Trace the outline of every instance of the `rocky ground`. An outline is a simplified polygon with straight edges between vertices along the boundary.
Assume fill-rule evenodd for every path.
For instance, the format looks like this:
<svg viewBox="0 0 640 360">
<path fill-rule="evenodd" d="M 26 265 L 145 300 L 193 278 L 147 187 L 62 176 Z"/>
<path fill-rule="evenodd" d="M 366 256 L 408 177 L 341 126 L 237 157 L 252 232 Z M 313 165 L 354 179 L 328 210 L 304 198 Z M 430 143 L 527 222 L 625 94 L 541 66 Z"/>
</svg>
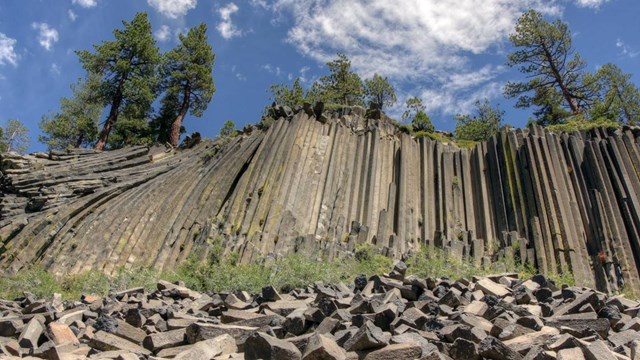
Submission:
<svg viewBox="0 0 640 360">
<path fill-rule="evenodd" d="M 101 297 L 86 294 L 80 301 L 64 301 L 58 296 L 40 301 L 29 294 L 13 301 L 0 300 L 0 358 L 27 357 L 54 359 L 268 359 L 552 359 L 640 359 L 640 303 L 619 296 L 611 297 L 588 288 L 566 287 L 560 289 L 539 274 L 529 279 L 518 279 L 516 274 L 504 274 L 468 280 L 424 279 L 405 275 L 406 265 L 400 261 L 389 274 L 367 278 L 360 276 L 353 283 L 332 285 L 320 283 L 284 294 L 271 287 L 265 287 L 260 295 L 219 293 L 211 294 L 195 292 L 181 285 L 160 281 L 153 293 L 137 288 Z"/>
</svg>

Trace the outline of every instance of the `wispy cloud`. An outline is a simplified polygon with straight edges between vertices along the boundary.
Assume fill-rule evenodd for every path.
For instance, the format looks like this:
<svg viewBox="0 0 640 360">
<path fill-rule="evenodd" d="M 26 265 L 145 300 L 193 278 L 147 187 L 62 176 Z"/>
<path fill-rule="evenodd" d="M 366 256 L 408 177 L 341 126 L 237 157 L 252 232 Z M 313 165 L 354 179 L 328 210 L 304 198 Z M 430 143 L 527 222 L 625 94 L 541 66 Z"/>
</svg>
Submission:
<svg viewBox="0 0 640 360">
<path fill-rule="evenodd" d="M 147 4 L 163 15 L 168 18 L 177 19 L 185 16 L 188 11 L 195 8 L 197 5 L 197 0 L 147 0 Z"/>
<path fill-rule="evenodd" d="M 37 38 L 40 45 L 47 50 L 51 51 L 54 44 L 59 41 L 59 35 L 57 30 L 51 27 L 46 23 L 36 23 L 32 23 L 32 27 L 34 30 L 38 30 L 38 34 Z"/>
<path fill-rule="evenodd" d="M 590 8 L 597 9 L 605 3 L 609 1 L 610 0 L 575 0 L 575 2 L 577 6 Z"/>
<path fill-rule="evenodd" d="M 622 40 L 618 38 L 616 41 L 616 47 L 620 49 L 621 55 L 624 56 L 631 58 L 634 58 L 640 55 L 640 51 L 633 49 Z"/>
<path fill-rule="evenodd" d="M 95 7 L 97 4 L 97 0 L 72 0 L 72 4 L 76 4 L 82 7 L 87 8 Z"/>
<path fill-rule="evenodd" d="M 269 73 L 274 74 L 277 76 L 280 76 L 281 74 L 281 68 L 277 66 L 273 66 L 270 64 L 266 64 L 262 66 L 261 67 L 261 68 Z"/>
<path fill-rule="evenodd" d="M 0 33 L 0 65 L 12 64 L 13 66 L 17 66 L 18 59 L 18 55 L 16 54 L 15 47 L 17 40 L 9 37 L 4 34 L 5 33 Z"/>
<path fill-rule="evenodd" d="M 55 75 L 59 75 L 61 74 L 61 70 L 60 66 L 55 63 L 52 63 L 51 68 L 51 72 Z"/>
<path fill-rule="evenodd" d="M 242 31 L 232 22 L 231 16 L 239 11 L 239 7 L 234 3 L 232 2 L 217 10 L 221 21 L 218 24 L 216 28 L 224 39 L 228 40 L 242 35 Z"/>
<path fill-rule="evenodd" d="M 67 13 L 69 18 L 72 22 L 75 22 L 77 19 L 77 15 L 73 10 L 69 9 Z"/>
<path fill-rule="evenodd" d="M 240 81 L 247 81 L 247 77 L 245 75 L 238 71 L 237 66 L 235 65 L 233 65 L 231 69 L 232 70 L 232 74 Z"/>
</svg>

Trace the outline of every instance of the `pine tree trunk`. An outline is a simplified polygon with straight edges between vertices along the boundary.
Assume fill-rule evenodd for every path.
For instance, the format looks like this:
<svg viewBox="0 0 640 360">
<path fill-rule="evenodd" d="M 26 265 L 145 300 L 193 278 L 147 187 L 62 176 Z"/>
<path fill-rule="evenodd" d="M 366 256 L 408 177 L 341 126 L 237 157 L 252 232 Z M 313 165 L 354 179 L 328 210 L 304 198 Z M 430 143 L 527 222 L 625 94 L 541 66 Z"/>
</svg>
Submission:
<svg viewBox="0 0 640 360">
<path fill-rule="evenodd" d="M 7 143 L 7 152 L 11 152 L 13 149 L 13 145 L 16 134 L 15 130 L 14 132 L 12 132 Z"/>
<path fill-rule="evenodd" d="M 568 93 L 568 92 L 563 91 L 565 94 L 565 98 L 568 102 L 570 106 L 571 110 L 574 115 L 579 115 L 581 111 L 580 107 L 576 99 L 569 94 Z"/>
<path fill-rule="evenodd" d="M 544 54 L 548 62 L 554 78 L 561 91 L 563 96 L 567 102 L 574 116 L 575 115 L 579 115 L 581 111 L 580 107 L 577 100 L 573 95 L 567 86 L 565 82 L 565 78 L 561 74 L 555 61 L 551 53 L 547 47 L 543 45 Z"/>
<path fill-rule="evenodd" d="M 98 141 L 95 146 L 95 149 L 102 151 L 104 148 L 107 142 L 109 134 L 116 122 L 119 114 L 119 109 L 122 102 L 122 89 L 124 82 L 126 78 L 122 77 L 124 78 L 120 81 L 120 85 L 116 93 L 110 109 L 109 115 L 101 132 Z"/>
<path fill-rule="evenodd" d="M 74 143 L 75 148 L 80 148 L 84 140 L 84 134 L 82 133 L 80 133 L 76 139 L 75 145 Z"/>
<path fill-rule="evenodd" d="M 104 150 L 104 148 L 107 142 L 110 132 L 115 124 L 117 120 L 119 107 L 121 102 L 121 96 L 119 96 L 114 102 L 111 107 L 109 115 L 101 132 L 100 133 L 98 141 L 95 146 L 95 149 L 100 151 Z"/>
<path fill-rule="evenodd" d="M 169 137 L 169 142 L 173 147 L 177 147 L 179 142 L 180 134 L 180 130 L 182 126 L 183 121 L 189 108 L 190 102 L 190 91 L 188 87 L 184 90 L 184 96 L 182 104 L 179 112 L 177 117 L 173 122 L 171 126 Z"/>
</svg>

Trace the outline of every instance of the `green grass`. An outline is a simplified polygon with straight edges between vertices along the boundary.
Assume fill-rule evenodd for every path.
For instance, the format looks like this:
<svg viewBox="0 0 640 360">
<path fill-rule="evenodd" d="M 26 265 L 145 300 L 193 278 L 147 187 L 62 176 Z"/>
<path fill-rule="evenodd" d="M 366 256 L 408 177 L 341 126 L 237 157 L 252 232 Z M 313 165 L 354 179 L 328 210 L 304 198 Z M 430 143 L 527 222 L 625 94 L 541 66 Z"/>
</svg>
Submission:
<svg viewBox="0 0 640 360">
<path fill-rule="evenodd" d="M 513 262 L 501 261 L 494 262 L 487 266 L 476 265 L 473 261 L 468 261 L 454 257 L 442 249 L 422 247 L 417 253 L 407 260 L 408 269 L 408 273 L 421 277 L 425 277 L 446 278 L 454 280 L 462 278 L 470 279 L 474 276 L 479 276 L 499 273 L 512 272 L 520 273 L 521 277 L 525 277 L 533 275 L 531 269 L 517 265 Z"/>
<path fill-rule="evenodd" d="M 56 293 L 62 292 L 62 285 L 50 274 L 40 267 L 35 266 L 28 270 L 21 271 L 14 276 L 4 276 L 0 278 L 0 298 L 7 299 L 12 299 L 22 295 L 24 291 L 31 293 L 40 298 Z"/>
<path fill-rule="evenodd" d="M 57 279 L 37 265 L 29 269 L 20 271 L 17 275 L 0 277 L 0 298 L 13 299 L 22 296 L 24 291 L 32 293 L 39 298 L 48 297 L 55 293 L 61 293 L 65 299 L 76 300 L 83 294 L 95 294 L 104 296 L 110 293 L 141 286 L 149 290 L 154 289 L 158 280 L 162 279 L 173 282 L 179 280 L 183 281 L 189 288 L 199 291 L 229 292 L 245 291 L 258 294 L 264 286 L 271 285 L 285 292 L 310 285 L 318 281 L 327 283 L 350 282 L 361 273 L 367 276 L 389 272 L 392 268 L 393 260 L 380 254 L 373 245 L 363 244 L 357 246 L 352 257 L 331 260 L 311 258 L 307 255 L 293 254 L 274 260 L 268 260 L 246 264 L 237 264 L 238 254 L 210 256 L 206 261 L 198 261 L 191 257 L 174 271 L 161 273 L 155 270 L 146 268 L 118 269 L 112 277 L 96 271 L 92 271 Z M 423 248 L 407 260 L 408 268 L 407 275 L 416 275 L 420 277 L 444 277 L 454 280 L 476 276 L 507 272 L 519 272 L 522 278 L 528 278 L 536 272 L 531 268 L 516 265 L 514 260 L 493 262 L 489 266 L 481 267 L 471 262 L 455 258 L 443 250 Z M 573 285 L 573 277 L 569 274 L 551 277 L 559 285 L 563 283 Z"/>
<path fill-rule="evenodd" d="M 480 142 L 472 140 L 460 139 L 456 139 L 455 142 L 458 147 L 463 148 L 471 149 L 475 147 L 476 145 L 480 143 Z"/>
<path fill-rule="evenodd" d="M 563 285 L 574 286 L 576 285 L 573 273 L 569 272 L 563 272 L 565 273 L 555 274 L 550 274 L 546 277 L 552 280 L 559 286 Z"/>
<path fill-rule="evenodd" d="M 578 117 L 578 118 L 571 119 L 562 124 L 558 124 L 546 126 L 546 129 L 553 132 L 563 132 L 570 133 L 578 131 L 587 131 L 591 130 L 595 128 L 609 128 L 616 129 L 622 126 L 618 123 L 604 118 L 592 120 L 586 120 Z"/>
</svg>

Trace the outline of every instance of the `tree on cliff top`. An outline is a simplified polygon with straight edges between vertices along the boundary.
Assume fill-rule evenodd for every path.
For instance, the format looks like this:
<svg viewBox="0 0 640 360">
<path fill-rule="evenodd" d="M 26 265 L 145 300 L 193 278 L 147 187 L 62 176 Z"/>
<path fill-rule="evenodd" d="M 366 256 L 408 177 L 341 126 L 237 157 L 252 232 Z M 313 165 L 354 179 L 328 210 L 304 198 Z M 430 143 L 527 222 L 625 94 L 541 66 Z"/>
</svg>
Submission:
<svg viewBox="0 0 640 360">
<path fill-rule="evenodd" d="M 269 90 L 271 93 L 270 100 L 275 103 L 279 105 L 287 106 L 291 108 L 301 105 L 306 101 L 307 101 L 304 90 L 301 84 L 300 78 L 296 78 L 291 86 L 292 87 L 282 84 L 275 84 L 271 86 Z"/>
<path fill-rule="evenodd" d="M 95 143 L 98 133 L 97 125 L 102 109 L 101 104 L 95 102 L 93 92 L 97 83 L 98 79 L 94 76 L 89 75 L 86 80 L 79 79 L 77 83 L 71 85 L 72 93 L 71 98 L 62 98 L 60 101 L 60 109 L 58 113 L 48 115 L 44 115 L 39 125 L 44 135 L 39 135 L 39 141 L 47 145 L 49 150 L 62 150 L 71 147 L 77 148 L 91 146 Z"/>
<path fill-rule="evenodd" d="M 370 101 L 378 104 L 381 109 L 386 106 L 393 106 L 397 100 L 394 88 L 388 81 L 386 77 L 383 77 L 375 73 L 372 79 L 365 79 L 365 90 L 366 94 Z"/>
<path fill-rule="evenodd" d="M 597 72 L 594 76 L 597 83 L 600 94 L 599 99 L 593 107 L 591 114 L 594 119 L 604 118 L 621 123 L 626 123 L 630 125 L 636 125 L 640 120 L 640 90 L 630 81 L 631 75 L 622 73 L 622 70 L 617 66 L 613 64 L 604 64 Z"/>
<path fill-rule="evenodd" d="M 221 129 L 220 130 L 219 137 L 224 138 L 226 138 L 233 137 L 236 132 L 236 127 L 235 123 L 231 120 L 227 120 L 223 125 Z"/>
<path fill-rule="evenodd" d="M 361 105 L 363 102 L 364 92 L 364 88 L 362 80 L 356 73 L 351 70 L 351 61 L 343 53 L 338 53 L 337 58 L 327 63 L 330 73 L 320 78 L 319 82 L 315 83 L 310 90 L 311 94 L 307 97 L 314 97 L 313 93 L 318 91 L 321 95 L 320 100 L 345 106 Z"/>
<path fill-rule="evenodd" d="M 128 118 L 143 118 L 147 115 L 156 96 L 158 80 L 156 68 L 160 58 L 159 52 L 152 34 L 151 24 L 146 13 L 138 13 L 130 23 L 123 21 L 124 29 L 114 29 L 115 40 L 106 42 L 94 46 L 95 53 L 88 51 L 76 51 L 83 66 L 88 73 L 98 74 L 101 80 L 97 97 L 102 104 L 110 106 L 109 114 L 100 133 L 95 148 L 99 150 L 103 150 L 107 143 L 110 132 L 116 123 L 121 112 L 125 112 Z"/>
<path fill-rule="evenodd" d="M 163 86 L 166 90 L 166 96 L 164 100 L 164 110 L 173 109 L 177 110 L 169 130 L 168 142 L 173 146 L 177 146 L 184 118 L 189 111 L 192 116 L 200 117 L 206 109 L 216 89 L 213 81 L 212 72 L 215 56 L 208 42 L 207 33 L 207 27 L 205 23 L 201 23 L 200 25 L 190 29 L 186 35 L 180 34 L 180 44 L 165 55 L 162 67 Z"/>
<path fill-rule="evenodd" d="M 455 131 L 456 138 L 462 140 L 481 141 L 485 141 L 498 133 L 502 124 L 504 111 L 492 106 L 487 98 L 482 101 L 476 101 L 474 105 L 475 110 L 473 115 L 466 114 L 464 115 L 458 114 L 456 117 L 457 125 Z"/>
<path fill-rule="evenodd" d="M 28 148 L 30 140 L 28 136 L 28 130 L 20 120 L 14 119 L 9 119 L 6 123 L 4 128 L 1 134 L 2 136 L 0 140 L 0 148 L 2 151 L 24 153 Z"/>
<path fill-rule="evenodd" d="M 583 70 L 586 65 L 573 48 L 571 34 L 566 23 L 559 20 L 548 22 L 544 20 L 542 14 L 534 10 L 530 10 L 521 16 L 516 25 L 515 32 L 509 36 L 510 40 L 517 50 L 508 55 L 508 66 L 519 66 L 519 70 L 531 79 L 525 82 L 508 82 L 505 88 L 505 95 L 512 98 L 519 97 L 517 107 L 526 108 L 534 105 L 541 106 L 541 100 L 547 99 L 551 95 L 548 89 L 554 89 L 562 98 L 565 106 L 575 115 L 580 114 L 585 106 L 593 103 L 594 93 L 592 84 L 586 82 Z M 533 91 L 533 96 L 527 95 Z"/>
<path fill-rule="evenodd" d="M 422 100 L 416 97 L 412 97 L 406 101 L 407 110 L 403 113 L 402 118 L 404 120 L 410 119 L 414 131 L 424 131 L 430 133 L 434 131 L 434 127 L 430 119 L 425 111 L 426 107 L 423 105 Z"/>
</svg>

